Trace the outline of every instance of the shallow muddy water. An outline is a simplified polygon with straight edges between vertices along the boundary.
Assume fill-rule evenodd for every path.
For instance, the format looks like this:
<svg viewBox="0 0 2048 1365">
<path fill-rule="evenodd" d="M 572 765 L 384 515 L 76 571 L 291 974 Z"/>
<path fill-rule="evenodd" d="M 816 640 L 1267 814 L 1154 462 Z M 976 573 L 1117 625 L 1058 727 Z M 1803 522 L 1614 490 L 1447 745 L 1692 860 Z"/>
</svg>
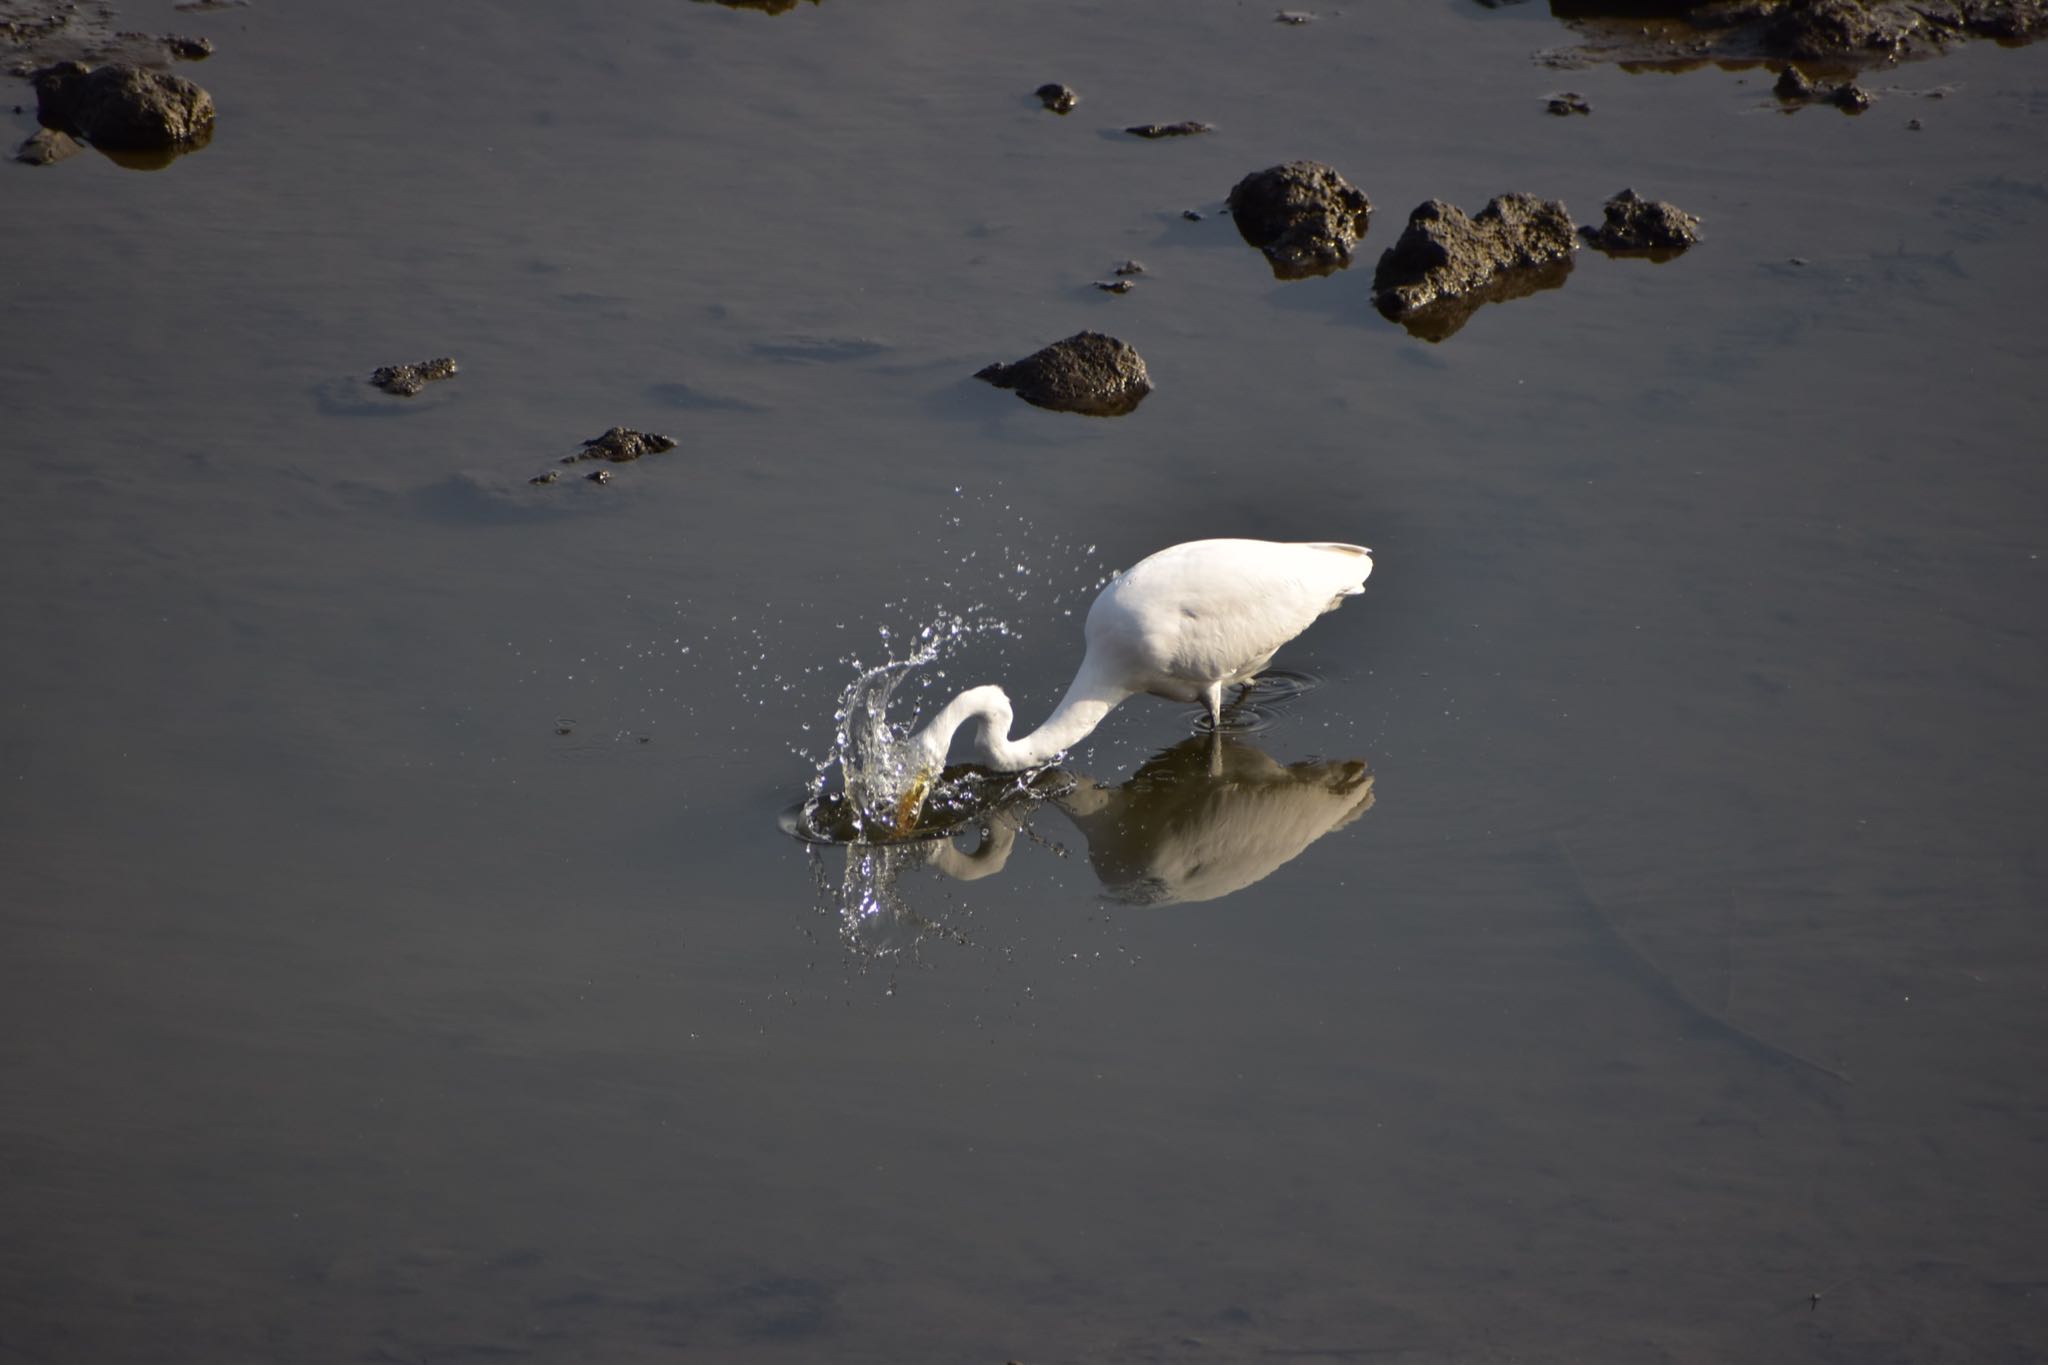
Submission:
<svg viewBox="0 0 2048 1365">
<path fill-rule="evenodd" d="M 637 0 L 590 13 L 506 2 L 120 11 L 123 26 L 213 37 L 211 145 L 148 173 L 88 151 L 49 168 L 1 167 L 6 600 L 0 603 L 0 1361 L 2022 1360 L 2048 1340 L 2041 721 L 2048 50 L 1977 47 L 1869 76 L 1870 112 L 1777 108 L 1767 70 L 1550 70 L 1531 57 L 1570 40 L 1539 6 L 1348 8 L 1298 28 L 1236 3 L 799 5 L 782 14 Z M 1212 534 L 1354 541 L 1375 549 L 1372 584 L 1276 660 L 1309 680 L 1213 768 L 1188 756 L 1189 707 L 1134 699 L 1062 765 L 1073 792 L 950 845 L 855 862 L 785 835 L 847 681 L 948 609 L 987 622 L 909 702 L 1000 680 L 1033 725 L 1065 687 L 1095 585 L 1156 547 Z M 1532 191 L 1591 221 L 1624 185 L 1700 215 L 1706 243 L 1663 265 L 1582 251 L 1561 286 L 1487 307 L 1435 344 L 1373 311 L 1371 269 L 1417 203 Z M 1294 157 L 1328 161 L 1373 198 L 1374 221 L 1349 272 L 1283 284 L 1218 210 L 1243 174 Z M 1047 413 L 970 377 L 1086 327 L 1135 345 L 1157 390 L 1119 419 Z M 557 460 L 617 423 L 677 438 L 599 487 Z M 373 367 L 451 354 L 462 372 L 407 400 L 368 387 Z M 1214 132 L 1148 143 L 1120 130 L 1187 118 Z M 1132 256 L 1148 267 L 1127 296 L 1092 287 Z M 1031 95 L 1050 80 L 1082 97 L 1063 118 Z M 1593 114 L 1546 115 L 1563 88 Z"/>
</svg>

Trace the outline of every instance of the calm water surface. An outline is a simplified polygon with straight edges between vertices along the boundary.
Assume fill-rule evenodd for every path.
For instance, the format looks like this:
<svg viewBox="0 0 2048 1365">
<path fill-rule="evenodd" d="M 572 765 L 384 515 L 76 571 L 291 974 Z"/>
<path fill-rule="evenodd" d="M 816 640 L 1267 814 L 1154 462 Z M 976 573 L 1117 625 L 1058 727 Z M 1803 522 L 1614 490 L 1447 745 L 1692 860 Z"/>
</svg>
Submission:
<svg viewBox="0 0 2048 1365">
<path fill-rule="evenodd" d="M 151 174 L 87 153 L 48 170 L 5 167 L 0 707 L 0 1361 L 2033 1360 L 2048 1337 L 2042 677 L 2048 50 L 1979 49 L 1877 75 L 1869 114 L 1776 110 L 1765 71 L 1550 71 L 1530 59 L 1566 37 L 1537 6 L 1352 8 L 1297 29 L 1243 4 L 803 5 L 783 15 L 637 0 L 591 13 L 505 2 L 121 11 L 122 25 L 212 35 L 213 145 Z M 1319 682 L 1229 752 L 1240 788 L 1187 761 L 1185 709 L 1136 700 L 1071 757 L 1075 799 L 888 868 L 878 915 L 845 932 L 843 852 L 811 853 L 781 832 L 852 672 L 948 607 L 1004 623 L 948 657 L 943 688 L 1000 679 L 1033 724 L 1065 687 L 1094 584 L 1159 545 L 1227 534 L 1362 541 L 1378 553 L 1372 587 L 1280 658 Z M 1564 287 L 1483 310 L 1441 345 L 1413 339 L 1372 312 L 1369 269 L 1415 203 L 1537 191 L 1589 220 L 1625 184 L 1700 214 L 1710 241 L 1668 265 L 1582 254 Z M 1298 156 L 1332 162 L 1377 205 L 1358 268 L 1282 285 L 1215 210 L 1243 173 Z M 1124 419 L 1043 413 L 968 376 L 1087 326 L 1137 345 L 1159 389 Z M 1232 838 L 1279 781 L 1369 769 L 1372 799 L 1235 891 L 1167 895 Z M 525 481 L 615 422 L 682 442 L 598 487 Z M 370 367 L 451 353 L 464 372 L 407 403 L 364 386 Z M 1121 844 L 1099 811 L 1135 800 L 1156 840 Z M 1187 117 L 1214 135 L 1146 144 L 1117 130 Z M 1149 271 L 1120 299 L 1090 286 L 1132 255 Z M 1063 120 L 1029 98 L 1048 79 L 1083 95 Z M 1548 118 L 1541 98 L 1568 86 L 1595 114 Z"/>
</svg>

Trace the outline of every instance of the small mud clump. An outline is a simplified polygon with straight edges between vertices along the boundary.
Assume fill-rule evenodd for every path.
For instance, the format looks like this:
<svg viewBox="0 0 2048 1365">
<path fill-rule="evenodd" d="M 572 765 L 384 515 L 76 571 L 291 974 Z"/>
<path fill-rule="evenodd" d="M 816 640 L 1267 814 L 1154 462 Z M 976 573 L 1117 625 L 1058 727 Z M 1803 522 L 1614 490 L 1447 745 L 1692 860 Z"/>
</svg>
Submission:
<svg viewBox="0 0 2048 1365">
<path fill-rule="evenodd" d="M 1383 314 L 1395 322 L 1488 285 L 1500 274 L 1568 261 L 1577 247 L 1577 231 L 1564 204 L 1517 193 L 1495 197 L 1477 216 L 1468 216 L 1455 206 L 1433 199 L 1415 208 L 1399 241 L 1382 255 L 1374 276 L 1374 303 Z"/>
<path fill-rule="evenodd" d="M 44 125 L 60 128 L 102 149 L 136 151 L 166 150 L 206 140 L 211 134 L 215 116 L 214 99 L 202 88 L 180 76 L 117 62 L 91 68 L 80 62 L 63 62 L 34 71 L 31 78 L 38 95 L 38 118 Z"/>
<path fill-rule="evenodd" d="M 1244 241 L 1265 253 L 1277 279 L 1290 280 L 1329 274 L 1349 266 L 1355 244 L 1368 230 L 1371 208 L 1369 199 L 1332 167 L 1313 161 L 1292 161 L 1247 175 L 1232 188 L 1227 203 Z"/>
<path fill-rule="evenodd" d="M 1149 123 L 1127 127 L 1124 132 L 1149 140 L 1200 135 L 1213 131 L 1213 126 L 1203 122 L 1192 120 L 1186 120 L 1169 124 Z"/>
<path fill-rule="evenodd" d="M 372 372 L 369 383 L 388 392 L 402 396 L 414 396 L 421 392 L 427 383 L 446 379 L 458 373 L 458 366 L 452 358 L 442 357 L 415 363 L 381 367 Z"/>
<path fill-rule="evenodd" d="M 1605 220 L 1599 227 L 1584 226 L 1580 233 L 1597 248 L 1611 255 L 1649 255 L 1665 259 L 1701 241 L 1699 218 L 1669 203 L 1641 198 L 1632 188 L 1625 188 L 1604 205 Z"/>
<path fill-rule="evenodd" d="M 587 460 L 603 460 L 615 463 L 631 462 L 649 454 L 661 453 L 675 448 L 677 442 L 666 435 L 642 432 L 620 426 L 614 426 L 598 437 L 584 441 L 578 452 L 564 458 L 563 463 L 575 463 Z"/>
<path fill-rule="evenodd" d="M 1069 87 L 1058 83 L 1047 83 L 1037 88 L 1034 93 L 1045 109 L 1063 115 L 1071 112 L 1079 102 L 1079 95 Z"/>
<path fill-rule="evenodd" d="M 1001 388 L 1014 390 L 1021 398 L 1039 407 L 1094 416 L 1121 416 L 1133 411 L 1153 388 L 1144 360 L 1127 343 L 1100 333 L 1084 331 L 1052 344 L 1013 364 L 991 364 L 974 376 Z"/>
</svg>

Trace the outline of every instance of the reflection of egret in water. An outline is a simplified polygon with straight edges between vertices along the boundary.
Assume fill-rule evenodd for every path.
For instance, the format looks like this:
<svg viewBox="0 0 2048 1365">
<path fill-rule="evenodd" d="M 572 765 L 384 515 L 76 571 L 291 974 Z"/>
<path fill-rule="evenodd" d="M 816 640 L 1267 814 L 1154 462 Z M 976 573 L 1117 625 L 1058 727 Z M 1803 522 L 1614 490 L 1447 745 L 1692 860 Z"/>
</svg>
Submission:
<svg viewBox="0 0 2048 1365">
<path fill-rule="evenodd" d="M 1130 904 L 1157 905 L 1218 899 L 1264 879 L 1325 835 L 1345 827 L 1373 805 L 1373 779 L 1363 760 L 1311 760 L 1284 765 L 1242 738 L 1216 732 L 1183 741 L 1152 757 L 1127 782 L 1115 787 L 1053 771 L 1005 780 L 969 769 L 948 770 L 945 787 L 979 790 L 977 804 L 952 810 L 960 820 L 952 836 L 845 846 L 845 869 L 834 887 L 818 854 L 819 889 L 847 944 L 869 954 L 902 951 L 947 928 L 917 913 L 904 898 L 901 883 L 910 873 L 928 868 L 956 881 L 973 882 L 1005 870 L 1020 835 L 1032 840 L 1032 816 L 1048 804 L 1059 809 L 1087 841 L 1088 861 L 1110 898 Z M 818 845 L 830 839 L 801 806 L 785 817 L 785 830 Z"/>
<path fill-rule="evenodd" d="M 1116 789 L 1085 780 L 1055 802 L 1086 838 L 1090 863 L 1111 898 L 1137 904 L 1163 904 L 1217 899 L 1262 880 L 1325 835 L 1344 827 L 1373 805 L 1373 779 L 1363 760 L 1305 761 L 1286 766 L 1242 739 L 1222 735 L 1192 738 L 1159 753 Z"/>
</svg>

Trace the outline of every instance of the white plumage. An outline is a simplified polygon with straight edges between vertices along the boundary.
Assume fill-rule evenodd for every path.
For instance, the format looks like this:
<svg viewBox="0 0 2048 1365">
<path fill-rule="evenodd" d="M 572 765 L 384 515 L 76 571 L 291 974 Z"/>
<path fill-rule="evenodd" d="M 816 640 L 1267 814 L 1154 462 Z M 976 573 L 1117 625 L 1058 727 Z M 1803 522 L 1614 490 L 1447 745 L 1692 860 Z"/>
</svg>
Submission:
<svg viewBox="0 0 2048 1365">
<path fill-rule="evenodd" d="M 1251 680 L 1279 649 L 1347 597 L 1361 593 L 1373 566 L 1368 549 L 1352 544 L 1215 539 L 1180 544 L 1155 553 L 1113 579 L 1094 600 L 1085 623 L 1086 655 L 1066 695 L 1043 725 L 1017 740 L 1007 735 L 1014 714 L 1007 695 L 995 685 L 972 688 L 953 699 L 907 743 L 919 787 L 943 767 L 957 729 L 979 719 L 978 758 L 994 769 L 1009 771 L 1040 766 L 1088 735 L 1121 700 L 1138 693 L 1207 705 L 1213 722 L 1220 719 L 1224 688 Z"/>
</svg>

